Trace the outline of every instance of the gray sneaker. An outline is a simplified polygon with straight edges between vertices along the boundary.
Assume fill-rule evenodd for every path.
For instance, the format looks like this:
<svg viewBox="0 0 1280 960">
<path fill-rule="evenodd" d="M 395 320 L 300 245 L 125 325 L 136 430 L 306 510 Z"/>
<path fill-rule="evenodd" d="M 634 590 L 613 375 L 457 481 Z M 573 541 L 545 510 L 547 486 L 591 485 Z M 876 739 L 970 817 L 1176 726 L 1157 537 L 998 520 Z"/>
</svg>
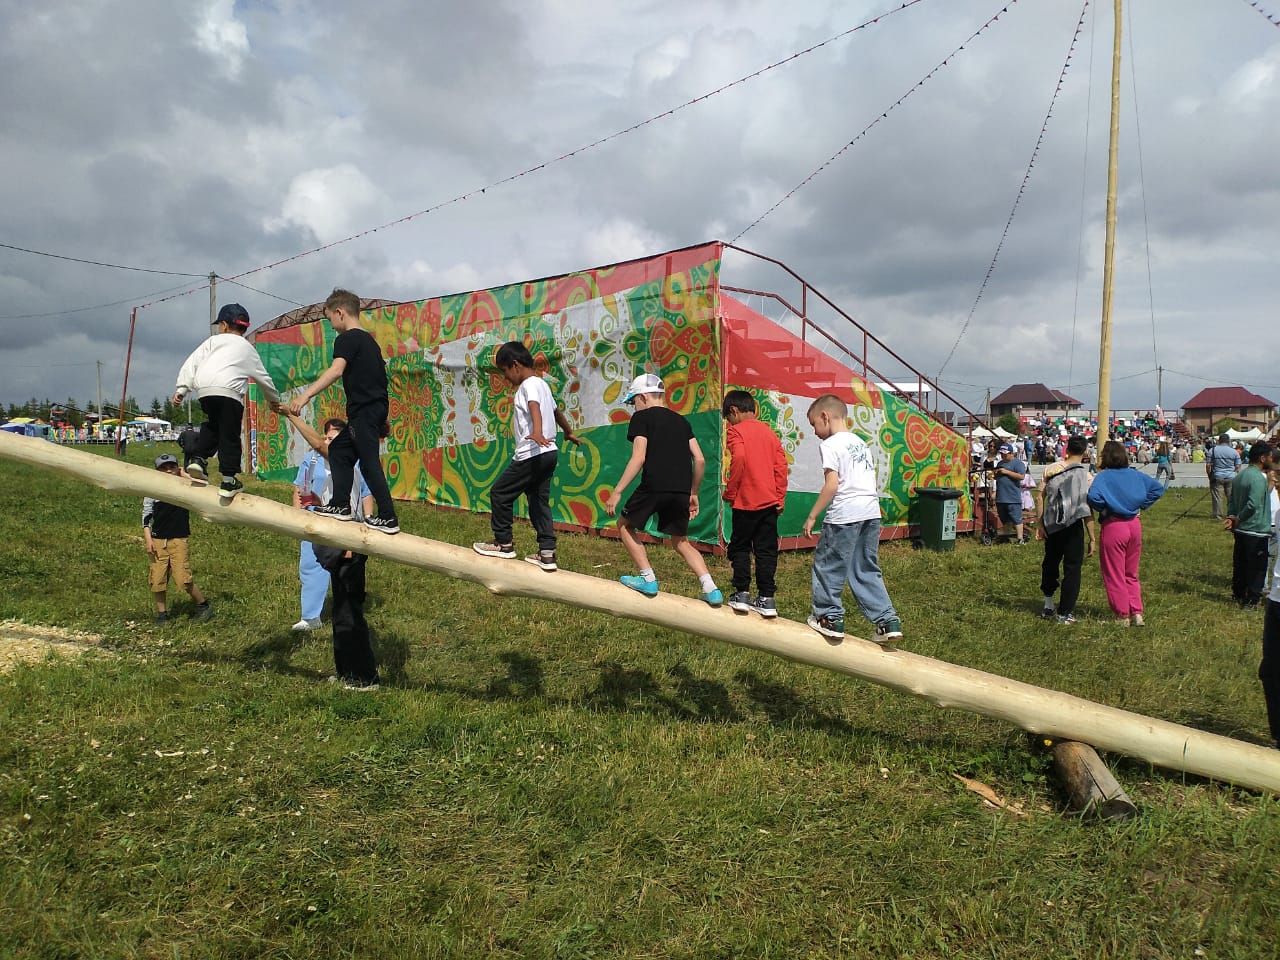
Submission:
<svg viewBox="0 0 1280 960">
<path fill-rule="evenodd" d="M 748 613 L 753 607 L 753 602 L 750 594 L 744 591 L 738 591 L 733 593 L 728 597 L 727 604 L 731 610 L 741 613 Z"/>
<path fill-rule="evenodd" d="M 773 597 L 760 597 L 756 599 L 753 604 L 753 609 L 760 615 L 765 618 L 776 618 L 778 614 Z"/>
<path fill-rule="evenodd" d="M 556 554 L 556 550 L 539 550 L 538 552 L 525 557 L 526 561 L 537 566 L 545 571 L 554 572 L 558 569 Z"/>
<path fill-rule="evenodd" d="M 810 615 L 807 620 L 807 624 L 813 629 L 828 639 L 834 641 L 840 641 L 845 637 L 843 617 L 817 617 Z"/>
<path fill-rule="evenodd" d="M 877 643 L 885 644 L 893 642 L 902 638 L 903 634 L 900 619 L 893 617 L 877 623 L 874 638 Z"/>
<path fill-rule="evenodd" d="M 203 604 L 196 605 L 194 612 L 191 615 L 191 619 L 197 622 L 208 622 L 213 616 L 213 611 L 210 603 L 207 601 Z"/>
</svg>

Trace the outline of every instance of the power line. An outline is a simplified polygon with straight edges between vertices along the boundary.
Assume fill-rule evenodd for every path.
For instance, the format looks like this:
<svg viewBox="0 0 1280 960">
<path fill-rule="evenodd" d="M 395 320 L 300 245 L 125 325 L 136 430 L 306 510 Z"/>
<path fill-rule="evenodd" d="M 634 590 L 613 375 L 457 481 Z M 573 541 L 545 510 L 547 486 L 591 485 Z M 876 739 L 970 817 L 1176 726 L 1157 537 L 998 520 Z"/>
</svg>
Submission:
<svg viewBox="0 0 1280 960">
<path fill-rule="evenodd" d="M 1019 0 L 1010 0 L 1005 6 L 985 22 L 911 88 L 863 129 L 852 139 L 823 162 L 790 190 L 781 198 L 733 237 L 731 242 L 736 243 L 747 233 L 759 224 L 850 149 L 872 129 L 944 67 L 970 43 L 984 32 L 1015 4 Z"/>
<path fill-rule="evenodd" d="M 0 320 L 10 320 L 33 319 L 52 317 L 57 317 L 134 303 L 140 299 L 166 293 L 183 288 L 187 284 L 181 284 L 159 290 L 114 301 L 74 308 L 46 312 L 11 315 L 0 315 Z"/>
<path fill-rule="evenodd" d="M 1190 374 L 1164 367 L 1164 372 L 1207 383 L 1222 385 L 1227 383 L 1226 378 L 1212 378 Z M 1244 383 L 1237 382 L 1231 385 L 1261 389 L 1265 389 L 1280 390 L 1280 385 L 1274 384 Z"/>
<path fill-rule="evenodd" d="M 218 279 L 232 284 L 258 294 L 300 307 L 304 307 L 308 305 L 286 297 L 253 287 L 239 281 L 218 276 Z"/>
<path fill-rule="evenodd" d="M 189 277 L 203 276 L 203 274 L 164 270 L 105 262 L 74 257 L 67 255 L 45 252 L 5 243 L 0 243 L 0 248 L 12 250 L 38 256 L 59 260 L 83 264 L 142 273 Z"/>
<path fill-rule="evenodd" d="M 1276 27 L 1280 27 L 1280 17 L 1275 16 L 1266 11 L 1256 0 L 1245 0 L 1246 3 Z"/>
<path fill-rule="evenodd" d="M 943 372 L 950 361 L 969 327 L 997 265 L 999 257 L 1026 189 L 1040 149 L 1043 143 L 1054 106 L 1061 91 L 1081 32 L 1090 1 L 1084 0 L 1066 56 L 1028 164 L 994 254 L 966 319 L 949 353 L 939 369 L 939 373 Z"/>
</svg>

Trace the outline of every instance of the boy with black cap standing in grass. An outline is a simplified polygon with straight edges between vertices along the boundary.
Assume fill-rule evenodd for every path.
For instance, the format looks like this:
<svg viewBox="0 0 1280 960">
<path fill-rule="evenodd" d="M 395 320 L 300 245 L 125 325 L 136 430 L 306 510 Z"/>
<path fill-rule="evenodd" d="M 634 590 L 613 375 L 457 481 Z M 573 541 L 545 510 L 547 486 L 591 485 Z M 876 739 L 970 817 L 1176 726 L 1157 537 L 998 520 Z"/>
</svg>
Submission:
<svg viewBox="0 0 1280 960">
<path fill-rule="evenodd" d="M 328 445 L 332 482 L 332 498 L 329 504 L 315 508 L 316 514 L 346 521 L 355 520 L 349 504 L 357 461 L 377 507 L 377 517 L 364 517 L 365 526 L 389 534 L 396 534 L 400 530 L 394 505 L 380 460 L 380 441 L 387 433 L 389 405 L 386 367 L 381 348 L 375 338 L 360 326 L 361 303 L 358 295 L 336 287 L 325 302 L 323 310 L 336 335 L 331 366 L 287 406 L 291 413 L 299 417 L 309 401 L 341 378 L 346 396 L 347 427 Z"/>
<path fill-rule="evenodd" d="M 176 405 L 181 404 L 188 393 L 194 392 L 207 419 L 197 430 L 184 432 L 178 440 L 185 456 L 185 469 L 192 479 L 207 481 L 207 458 L 217 452 L 222 478 L 219 496 L 228 501 L 244 486 L 237 476 L 241 469 L 242 448 L 241 435 L 244 409 L 243 402 L 250 379 L 257 383 L 271 404 L 279 402 L 280 397 L 256 350 L 245 338 L 251 320 L 242 305 L 231 303 L 221 308 L 213 325 L 215 332 L 186 359 L 179 372 L 172 401 Z"/>
<path fill-rule="evenodd" d="M 190 595 L 196 606 L 193 619 L 203 623 L 212 617 L 212 609 L 207 599 L 195 584 L 189 561 L 188 539 L 190 535 L 189 510 L 148 497 L 143 500 L 142 519 L 145 548 L 150 559 L 149 572 L 149 584 L 155 603 L 155 619 L 157 623 L 167 623 L 167 588 L 170 577 Z M 156 470 L 175 476 L 185 476 L 173 454 L 163 454 L 154 460 Z"/>
</svg>

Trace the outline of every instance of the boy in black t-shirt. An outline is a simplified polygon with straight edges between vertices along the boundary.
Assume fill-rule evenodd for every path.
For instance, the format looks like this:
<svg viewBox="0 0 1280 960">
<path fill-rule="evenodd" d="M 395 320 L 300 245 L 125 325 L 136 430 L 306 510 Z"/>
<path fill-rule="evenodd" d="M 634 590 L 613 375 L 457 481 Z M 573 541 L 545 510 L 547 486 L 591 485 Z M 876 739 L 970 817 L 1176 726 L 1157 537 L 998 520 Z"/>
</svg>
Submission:
<svg viewBox="0 0 1280 960">
<path fill-rule="evenodd" d="M 639 574 L 622 576 L 619 582 L 647 596 L 655 596 L 660 588 L 644 547 L 634 535 L 656 513 L 660 530 L 670 536 L 672 545 L 699 578 L 702 599 L 714 607 L 724 601 L 700 553 L 687 538 L 688 522 L 699 513 L 698 491 L 705 469 L 705 459 L 686 419 L 665 407 L 665 387 L 660 377 L 644 373 L 633 380 L 623 402 L 636 407 L 627 432 L 634 452 L 605 505 L 608 514 L 615 515 L 623 491 L 639 474 L 641 482 L 629 498 L 617 525 L 628 554 L 639 569 Z"/>
<path fill-rule="evenodd" d="M 142 517 L 145 547 L 150 561 L 148 578 L 155 605 L 155 619 L 158 624 L 168 622 L 167 599 L 167 586 L 171 578 L 190 595 L 196 606 L 193 619 L 202 622 L 212 618 L 212 609 L 207 599 L 195 584 L 189 560 L 188 539 L 190 535 L 189 511 L 185 508 L 147 497 L 143 500 Z M 164 453 L 155 459 L 155 469 L 169 474 L 189 478 L 179 467 L 176 457 Z"/>
<path fill-rule="evenodd" d="M 334 343 L 334 359 L 331 367 L 288 406 L 293 415 L 300 416 L 306 404 L 341 377 L 347 400 L 347 426 L 329 445 L 329 459 L 333 484 L 330 504 L 315 508 L 314 513 L 346 521 L 355 519 L 349 505 L 356 461 L 377 506 L 377 516 L 363 519 L 367 526 L 388 534 L 398 533 L 400 528 L 379 455 L 380 439 L 386 435 L 388 400 L 386 368 L 378 342 L 359 325 L 360 300 L 353 292 L 336 288 L 324 303 L 324 314 L 338 335 Z"/>
</svg>

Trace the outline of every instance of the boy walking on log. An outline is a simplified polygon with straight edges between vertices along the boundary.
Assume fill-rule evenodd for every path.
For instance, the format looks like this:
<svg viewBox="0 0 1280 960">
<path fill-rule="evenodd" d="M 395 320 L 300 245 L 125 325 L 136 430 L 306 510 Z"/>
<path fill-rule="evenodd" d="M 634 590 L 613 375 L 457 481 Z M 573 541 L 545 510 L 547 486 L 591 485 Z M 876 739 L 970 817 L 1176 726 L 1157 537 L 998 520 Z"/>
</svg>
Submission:
<svg viewBox="0 0 1280 960">
<path fill-rule="evenodd" d="M 503 344 L 496 353 L 495 363 L 507 381 L 517 388 L 514 400 L 514 437 L 516 444 L 513 460 L 493 485 L 490 496 L 493 540 L 487 543 L 473 543 L 473 549 L 480 555 L 513 559 L 516 555 L 512 532 L 514 503 L 522 494 L 526 497 L 530 519 L 537 534 L 538 550 L 525 559 L 549 572 L 557 571 L 556 540 L 550 505 L 550 489 L 558 458 L 554 429 L 547 430 L 553 418 L 565 431 L 567 442 L 578 443 L 569 423 L 557 406 L 548 385 L 536 372 L 532 355 L 522 342 L 512 341 Z"/>
<path fill-rule="evenodd" d="M 345 521 L 356 519 L 349 504 L 357 460 L 377 506 L 377 516 L 364 517 L 364 525 L 387 534 L 396 534 L 401 530 L 380 459 L 380 440 L 387 435 L 389 406 L 386 369 L 381 349 L 374 337 L 360 326 L 360 300 L 354 293 L 340 288 L 333 291 L 324 304 L 324 314 L 337 334 L 331 367 L 287 406 L 298 417 L 308 402 L 341 378 L 346 396 L 347 427 L 329 444 L 329 458 L 333 482 L 332 497 L 329 504 L 315 508 L 317 514 Z"/>
<path fill-rule="evenodd" d="M 257 352 L 245 338 L 250 324 L 249 314 L 241 305 L 233 303 L 221 307 L 214 325 L 215 333 L 187 357 L 179 372 L 172 400 L 175 405 L 181 404 L 188 393 L 195 392 L 206 418 L 197 431 L 186 431 L 179 437 L 188 476 L 198 481 L 207 481 L 207 458 L 217 452 L 222 478 L 220 497 L 230 500 L 244 486 L 237 476 L 241 468 L 242 451 L 241 434 L 244 409 L 243 401 L 250 379 L 257 383 L 271 403 L 279 402 L 280 397 Z"/>
<path fill-rule="evenodd" d="M 210 603 L 195 584 L 190 564 L 188 539 L 190 535 L 189 510 L 148 497 L 143 500 L 142 521 L 145 547 L 149 558 L 149 585 L 155 602 L 155 622 L 161 624 L 168 621 L 167 600 L 167 586 L 171 578 L 190 595 L 196 606 L 192 618 L 201 623 L 208 620 L 213 616 Z M 155 469 L 176 476 L 187 476 L 179 467 L 177 460 L 172 454 L 162 454 L 154 460 Z"/>
<path fill-rule="evenodd" d="M 700 554 L 687 537 L 688 522 L 699 514 L 698 490 L 705 471 L 705 459 L 686 419 L 665 406 L 665 387 L 662 380 L 654 374 L 642 374 L 634 378 L 623 402 L 636 408 L 629 425 L 628 439 L 632 444 L 632 456 L 604 506 L 610 515 L 616 514 L 623 490 L 639 475 L 641 482 L 629 498 L 618 521 L 619 534 L 629 555 L 638 568 L 638 575 L 623 575 L 619 582 L 647 596 L 656 596 L 660 587 L 644 547 L 635 536 L 656 513 L 660 530 L 671 537 L 672 545 L 699 579 L 702 599 L 714 608 L 724 601 Z"/>
<path fill-rule="evenodd" d="M 888 594 L 878 562 L 878 550 L 881 516 L 875 466 L 867 443 L 847 430 L 847 409 L 844 402 L 831 393 L 815 399 L 808 412 L 808 419 L 820 443 L 820 454 L 825 480 L 802 531 L 809 538 L 819 515 L 826 511 L 813 561 L 812 578 L 812 611 L 807 625 L 832 641 L 842 640 L 845 634 L 842 592 L 847 581 L 864 616 L 875 625 L 875 641 L 885 646 L 902 638 L 902 625 Z"/>
<path fill-rule="evenodd" d="M 788 477 L 788 462 L 780 440 L 773 430 L 757 419 L 756 402 L 749 392 L 733 389 L 724 396 L 721 415 L 729 425 L 726 434 L 726 445 L 730 461 L 729 477 L 722 497 L 732 507 L 732 530 L 728 553 L 733 572 L 732 592 L 728 599 L 728 606 L 736 612 L 755 611 L 765 618 L 777 617 L 775 601 L 778 548 L 778 518 L 785 505 Z M 750 594 L 752 558 L 754 554 L 758 595 L 753 599 Z"/>
</svg>

